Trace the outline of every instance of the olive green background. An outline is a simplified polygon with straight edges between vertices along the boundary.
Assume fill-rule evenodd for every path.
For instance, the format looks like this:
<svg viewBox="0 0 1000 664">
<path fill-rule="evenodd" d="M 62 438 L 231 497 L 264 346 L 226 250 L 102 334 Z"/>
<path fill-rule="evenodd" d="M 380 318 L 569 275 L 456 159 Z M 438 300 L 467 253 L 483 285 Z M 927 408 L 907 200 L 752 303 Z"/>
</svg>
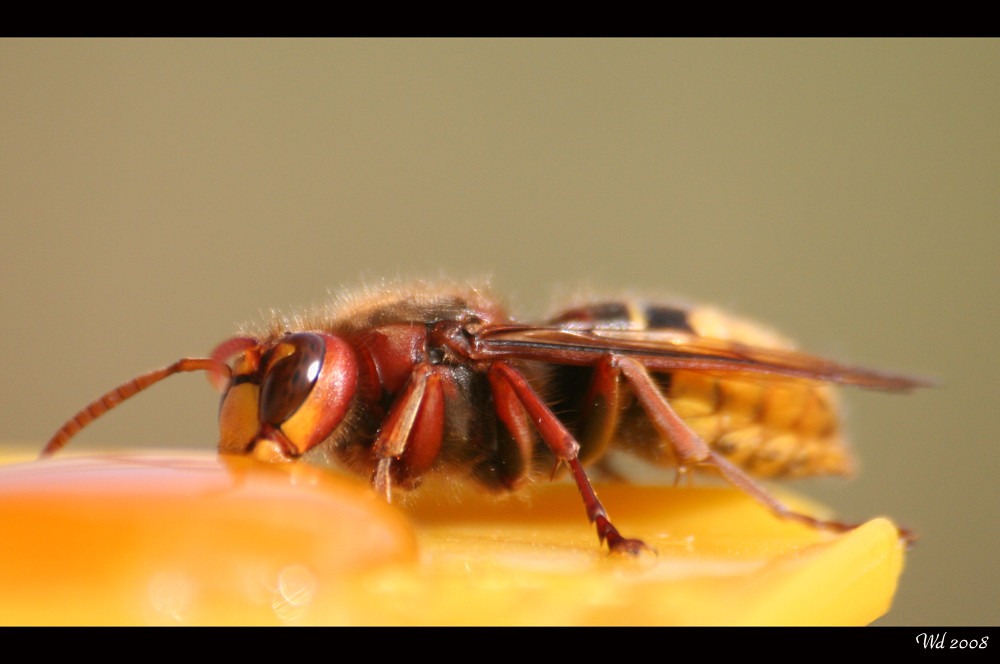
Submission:
<svg viewBox="0 0 1000 664">
<path fill-rule="evenodd" d="M 547 311 L 554 294 L 584 285 L 612 293 L 628 288 L 716 303 L 775 325 L 818 354 L 937 378 L 942 387 L 903 397 L 855 390 L 845 394 L 849 423 L 862 463 L 859 478 L 800 483 L 797 488 L 836 507 L 848 519 L 887 514 L 919 531 L 893 610 L 880 624 L 998 624 L 997 554 L 998 306 L 1000 223 L 1000 41 L 850 40 L 430 40 L 155 40 L 4 40 L 0 42 L 0 299 L 3 321 L 0 441 L 39 446 L 64 420 L 94 397 L 132 376 L 184 356 L 204 354 L 257 312 L 323 302 L 328 289 L 396 276 L 493 277 L 494 288 L 528 316 Z M 73 442 L 82 450 L 111 444 L 213 447 L 217 398 L 201 376 L 179 376 L 121 408 Z"/>
</svg>

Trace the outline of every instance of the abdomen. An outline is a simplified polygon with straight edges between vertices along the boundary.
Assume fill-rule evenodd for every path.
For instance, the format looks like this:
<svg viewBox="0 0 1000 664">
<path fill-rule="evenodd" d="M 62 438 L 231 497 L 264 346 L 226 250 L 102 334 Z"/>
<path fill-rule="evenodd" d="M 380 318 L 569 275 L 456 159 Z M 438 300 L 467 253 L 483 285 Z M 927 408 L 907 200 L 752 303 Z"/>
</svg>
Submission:
<svg viewBox="0 0 1000 664">
<path fill-rule="evenodd" d="M 687 371 L 654 374 L 665 396 L 678 415 L 714 450 L 748 472 L 759 477 L 796 477 L 827 474 L 847 474 L 853 464 L 840 431 L 838 409 L 833 390 L 824 384 L 801 380 L 742 377 L 738 379 Z M 768 348 L 792 348 L 788 340 L 756 324 L 709 309 L 693 309 L 664 305 L 622 301 L 587 305 L 571 309 L 552 320 L 559 323 L 574 322 L 592 323 L 596 327 L 637 330 L 676 330 L 710 338 Z M 594 462 L 609 452 L 624 451 L 661 467 L 677 464 L 669 441 L 664 441 L 634 398 L 625 389 L 614 437 L 601 449 L 581 449 L 581 458 Z M 586 392 L 592 370 L 585 367 L 558 367 L 552 382 L 555 409 L 571 427 L 579 427 L 575 417 Z"/>
</svg>

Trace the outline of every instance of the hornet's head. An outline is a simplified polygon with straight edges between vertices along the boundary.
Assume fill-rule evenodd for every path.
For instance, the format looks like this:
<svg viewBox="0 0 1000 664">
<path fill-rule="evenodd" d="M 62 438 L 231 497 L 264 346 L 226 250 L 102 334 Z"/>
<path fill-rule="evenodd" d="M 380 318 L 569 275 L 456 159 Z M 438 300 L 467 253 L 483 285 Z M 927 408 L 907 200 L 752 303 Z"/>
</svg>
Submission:
<svg viewBox="0 0 1000 664">
<path fill-rule="evenodd" d="M 261 343 L 248 339 L 238 338 L 219 345 L 212 357 L 221 361 L 238 352 L 220 407 L 219 418 L 220 433 L 219 452 L 231 454 L 247 454 L 268 462 L 292 461 L 326 440 L 347 414 L 356 391 L 358 370 L 355 352 L 343 339 L 327 333 L 305 332 L 285 335 L 272 342 Z"/>
</svg>

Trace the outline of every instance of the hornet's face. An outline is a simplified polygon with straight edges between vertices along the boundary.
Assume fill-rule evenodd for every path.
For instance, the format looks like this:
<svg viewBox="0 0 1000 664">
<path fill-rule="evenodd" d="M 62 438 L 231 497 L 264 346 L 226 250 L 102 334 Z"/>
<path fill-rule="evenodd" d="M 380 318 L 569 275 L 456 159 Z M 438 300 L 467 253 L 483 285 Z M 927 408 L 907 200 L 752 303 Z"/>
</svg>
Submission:
<svg viewBox="0 0 1000 664">
<path fill-rule="evenodd" d="M 330 334 L 308 332 L 287 335 L 267 345 L 252 345 L 239 356 L 232 367 L 232 376 L 219 408 L 220 436 L 219 449 L 220 453 L 252 455 L 262 461 L 275 462 L 292 461 L 327 439 L 348 411 L 356 390 L 358 369 L 354 351 L 344 340 Z"/>
</svg>

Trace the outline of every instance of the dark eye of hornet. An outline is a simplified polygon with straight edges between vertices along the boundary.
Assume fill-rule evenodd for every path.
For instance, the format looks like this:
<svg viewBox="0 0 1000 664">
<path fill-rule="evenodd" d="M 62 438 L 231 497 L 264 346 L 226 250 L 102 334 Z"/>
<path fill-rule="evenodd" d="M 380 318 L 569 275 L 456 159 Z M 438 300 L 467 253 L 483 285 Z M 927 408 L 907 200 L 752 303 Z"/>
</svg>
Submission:
<svg viewBox="0 0 1000 664">
<path fill-rule="evenodd" d="M 277 355 L 276 351 L 285 350 L 288 351 L 273 359 L 262 381 L 259 402 L 259 420 L 278 426 L 292 415 L 310 394 L 318 378 L 325 351 L 325 344 L 319 335 L 308 333 L 287 336 L 284 343 L 270 349 L 267 355 Z M 266 354 L 264 360 L 266 365 L 269 358 Z"/>
<path fill-rule="evenodd" d="M 509 316 L 495 299 L 472 286 L 414 287 L 364 292 L 324 309 L 274 322 L 268 328 L 224 341 L 208 358 L 187 358 L 116 387 L 73 417 L 51 438 L 42 455 L 57 452 L 84 426 L 138 392 L 177 372 L 206 371 L 222 391 L 219 452 L 251 455 L 266 462 L 335 461 L 369 478 L 376 490 L 390 500 L 393 488 L 414 489 L 428 472 L 462 473 L 494 492 L 515 490 L 536 473 L 550 473 L 555 463 L 567 466 L 580 492 L 589 519 L 612 551 L 636 554 L 646 545 L 620 535 L 595 494 L 584 468 L 587 463 L 611 469 L 623 454 L 660 466 L 711 468 L 780 516 L 838 532 L 854 527 L 793 512 L 767 493 L 752 477 L 788 477 L 849 472 L 852 463 L 842 438 L 832 384 L 900 391 L 927 385 L 915 379 L 848 366 L 794 351 L 788 342 L 759 326 L 707 309 L 692 309 L 626 300 L 583 302 L 532 325 Z"/>
</svg>

